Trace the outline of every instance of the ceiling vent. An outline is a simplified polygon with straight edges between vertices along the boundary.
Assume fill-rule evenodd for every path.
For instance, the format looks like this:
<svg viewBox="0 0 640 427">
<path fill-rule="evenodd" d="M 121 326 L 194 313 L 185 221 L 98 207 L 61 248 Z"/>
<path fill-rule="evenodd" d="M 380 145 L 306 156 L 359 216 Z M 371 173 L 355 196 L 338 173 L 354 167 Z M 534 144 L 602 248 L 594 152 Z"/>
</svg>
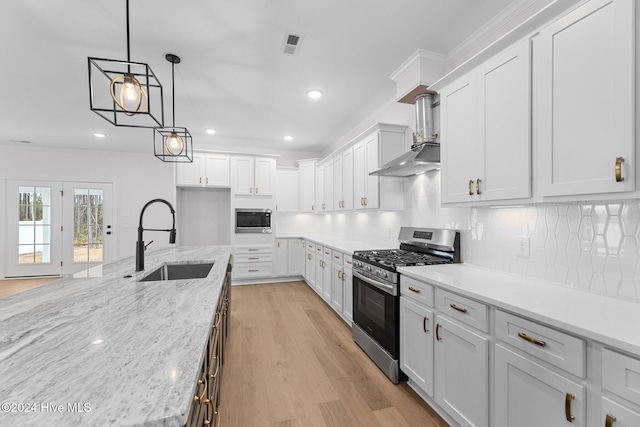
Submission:
<svg viewBox="0 0 640 427">
<path fill-rule="evenodd" d="M 303 36 L 291 33 L 285 35 L 285 40 L 282 52 L 288 55 L 294 55 L 298 48 Z"/>
</svg>

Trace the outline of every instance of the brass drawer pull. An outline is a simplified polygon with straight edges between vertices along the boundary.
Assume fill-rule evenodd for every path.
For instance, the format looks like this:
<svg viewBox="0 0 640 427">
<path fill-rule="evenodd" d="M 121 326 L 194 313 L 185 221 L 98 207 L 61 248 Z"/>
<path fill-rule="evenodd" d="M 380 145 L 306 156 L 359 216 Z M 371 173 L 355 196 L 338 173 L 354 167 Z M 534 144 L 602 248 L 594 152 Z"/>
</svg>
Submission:
<svg viewBox="0 0 640 427">
<path fill-rule="evenodd" d="M 254 249 L 256 248 L 250 249 L 252 248 L 248 249 L 248 251 L 253 252 L 259 251 L 259 249 Z"/>
<path fill-rule="evenodd" d="M 566 420 L 572 423 L 575 418 L 576 417 L 572 414 L 571 407 L 572 403 L 575 398 L 575 396 L 571 393 L 566 393 L 565 400 L 565 410 Z"/>
<path fill-rule="evenodd" d="M 217 319 L 213 325 L 212 326 L 213 329 L 217 329 L 219 326 L 222 319 L 222 317 L 219 312 L 216 312 L 215 314 L 215 318 Z"/>
<path fill-rule="evenodd" d="M 210 183 L 209 182 L 208 176 L 206 179 L 206 184 Z"/>
<path fill-rule="evenodd" d="M 338 256 L 334 256 L 335 259 L 340 259 L 340 257 Z"/>
<path fill-rule="evenodd" d="M 202 177 L 199 178 L 199 183 L 202 184 Z"/>
<path fill-rule="evenodd" d="M 309 260 L 311 260 L 311 254 L 307 254 L 308 261 Z"/>
<path fill-rule="evenodd" d="M 429 317 L 424 316 L 423 319 L 423 329 L 426 334 L 428 331 L 426 327 L 426 324 L 429 319 L 427 318 Z"/>
<path fill-rule="evenodd" d="M 613 427 L 613 422 L 617 421 L 616 420 L 616 417 L 612 415 L 607 414 L 606 416 L 605 427 Z"/>
<path fill-rule="evenodd" d="M 258 187 L 256 187 L 256 194 L 258 194 Z"/>
<path fill-rule="evenodd" d="M 337 275 L 339 279 L 343 279 L 342 273 L 339 269 L 337 272 Z"/>
<path fill-rule="evenodd" d="M 199 379 L 197 383 L 199 385 L 204 385 L 203 389 L 202 394 L 194 396 L 194 403 L 199 403 L 203 402 L 207 391 L 207 383 L 206 376 L 201 380 Z"/>
<path fill-rule="evenodd" d="M 422 291 L 419 289 L 414 288 L 410 286 L 409 285 L 408 289 L 413 292 L 415 293 L 419 293 Z"/>
<path fill-rule="evenodd" d="M 456 304 L 450 304 L 450 307 L 453 309 L 463 313 L 467 313 L 468 310 L 465 308 L 458 307 Z"/>
<path fill-rule="evenodd" d="M 252 188 L 251 186 L 250 189 L 250 193 L 253 193 Z"/>
<path fill-rule="evenodd" d="M 352 261 L 346 261 L 347 264 L 352 264 Z"/>
<path fill-rule="evenodd" d="M 257 260 L 260 258 L 258 257 L 250 257 L 247 259 L 252 260 Z"/>
<path fill-rule="evenodd" d="M 474 194 L 473 191 L 472 187 L 473 185 L 473 180 L 469 180 L 468 183 L 468 191 L 469 195 L 473 195 Z"/>
<path fill-rule="evenodd" d="M 624 177 L 622 175 L 622 163 L 624 162 L 624 158 L 622 157 L 618 157 L 616 158 L 615 169 L 615 176 L 616 182 L 620 182 L 624 181 Z"/>
<path fill-rule="evenodd" d="M 438 342 L 439 340 L 440 342 L 441 338 L 439 334 L 439 333 L 441 326 L 438 322 L 438 324 L 436 324 L 436 338 Z"/>
<path fill-rule="evenodd" d="M 366 207 L 367 203 L 367 199 L 368 198 L 364 197 L 364 204 Z"/>
<path fill-rule="evenodd" d="M 218 361 L 215 372 L 209 376 L 210 380 L 215 380 L 219 372 L 220 366 L 220 362 Z M 214 357 L 214 360 L 217 360 L 217 357 Z"/>
<path fill-rule="evenodd" d="M 259 270 L 257 269 L 249 269 L 248 272 L 259 272 Z"/>
<path fill-rule="evenodd" d="M 546 346 L 546 342 L 530 337 L 526 334 L 522 332 L 520 332 L 519 334 L 518 332 L 518 337 L 529 342 L 539 346 L 544 347 Z"/>
<path fill-rule="evenodd" d="M 476 194 L 480 195 L 481 193 L 480 188 L 480 184 L 482 180 L 478 178 L 476 181 Z"/>
</svg>

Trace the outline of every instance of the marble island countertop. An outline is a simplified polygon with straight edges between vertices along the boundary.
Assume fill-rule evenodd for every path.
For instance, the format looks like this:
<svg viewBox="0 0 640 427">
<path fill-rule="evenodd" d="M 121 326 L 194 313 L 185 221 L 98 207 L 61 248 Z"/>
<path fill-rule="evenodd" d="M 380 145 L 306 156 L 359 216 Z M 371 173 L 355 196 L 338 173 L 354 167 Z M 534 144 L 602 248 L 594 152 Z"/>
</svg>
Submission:
<svg viewBox="0 0 640 427">
<path fill-rule="evenodd" d="M 133 257 L 103 266 L 103 276 L 83 279 L 64 278 L 4 299 L 0 299 L 0 425 L 54 425 L 58 426 L 109 425 L 184 426 L 193 396 L 196 380 L 231 252 L 231 246 L 211 246 L 207 247 L 176 247 L 147 252 L 145 256 L 146 271 L 134 273 L 135 263 Z M 144 282 L 137 281 L 164 262 L 215 262 L 207 278 Z"/>
</svg>

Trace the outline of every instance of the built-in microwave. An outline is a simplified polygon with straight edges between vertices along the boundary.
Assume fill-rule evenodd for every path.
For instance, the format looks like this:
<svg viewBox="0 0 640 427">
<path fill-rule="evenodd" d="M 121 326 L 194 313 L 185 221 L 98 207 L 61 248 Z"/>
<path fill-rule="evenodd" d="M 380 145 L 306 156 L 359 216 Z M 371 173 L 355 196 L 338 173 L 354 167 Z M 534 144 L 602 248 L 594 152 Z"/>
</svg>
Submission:
<svg viewBox="0 0 640 427">
<path fill-rule="evenodd" d="M 235 233 L 272 233 L 271 224 L 271 215 L 272 211 L 269 209 L 259 209 L 235 208 L 236 216 L 236 220 Z"/>
</svg>

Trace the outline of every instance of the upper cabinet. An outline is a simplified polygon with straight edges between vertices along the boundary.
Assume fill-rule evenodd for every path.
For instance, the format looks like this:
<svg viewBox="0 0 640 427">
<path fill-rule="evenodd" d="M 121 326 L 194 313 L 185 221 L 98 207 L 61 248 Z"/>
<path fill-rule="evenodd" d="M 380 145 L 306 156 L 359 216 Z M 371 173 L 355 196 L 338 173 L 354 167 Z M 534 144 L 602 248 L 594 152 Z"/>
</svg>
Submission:
<svg viewBox="0 0 640 427">
<path fill-rule="evenodd" d="M 275 191 L 276 175 L 276 162 L 274 158 L 256 157 L 231 157 L 231 163 L 232 191 L 234 195 L 247 196 L 273 196 Z"/>
<path fill-rule="evenodd" d="M 201 152 L 193 152 L 193 163 L 177 163 L 177 186 L 197 186 L 226 187 L 230 187 L 230 168 L 228 155 L 216 154 Z"/>
<path fill-rule="evenodd" d="M 298 171 L 294 169 L 282 169 L 278 168 L 276 172 L 276 211 L 281 212 L 298 212 L 299 209 L 298 204 Z"/>
<path fill-rule="evenodd" d="M 537 141 L 539 159 L 538 178 L 540 196 L 560 196 L 631 191 L 635 189 L 635 149 L 634 145 L 635 71 L 635 19 L 634 0 L 592 0 L 543 29 L 534 40 L 534 73 L 537 83 Z"/>
<path fill-rule="evenodd" d="M 354 209 L 359 210 L 379 209 L 390 210 L 403 210 L 403 178 L 391 177 L 382 177 L 368 174 L 379 169 L 382 165 L 399 156 L 405 152 L 405 134 L 407 127 L 399 125 L 378 124 L 372 131 L 365 133 L 353 147 Z"/>
<path fill-rule="evenodd" d="M 334 203 L 333 207 L 335 211 L 344 211 L 353 210 L 354 206 L 353 204 L 354 190 L 353 148 L 351 147 L 338 154 L 334 157 Z"/>
<path fill-rule="evenodd" d="M 330 159 L 322 163 L 317 165 L 316 172 L 316 190 L 315 192 L 316 200 L 315 204 L 317 208 L 316 211 L 319 213 L 327 213 L 333 211 L 334 183 L 334 159 Z"/>
<path fill-rule="evenodd" d="M 316 180 L 316 164 L 315 160 L 310 160 L 308 161 L 303 161 L 299 162 L 298 176 L 299 178 L 299 211 L 303 213 L 311 213 L 315 212 L 315 194 L 316 188 L 315 184 Z"/>
<path fill-rule="evenodd" d="M 490 201 L 527 198 L 531 196 L 531 143 L 530 136 L 531 75 L 530 40 L 525 40 L 495 56 L 475 69 L 443 88 L 440 94 L 441 115 L 442 185 L 442 203 Z"/>
</svg>

